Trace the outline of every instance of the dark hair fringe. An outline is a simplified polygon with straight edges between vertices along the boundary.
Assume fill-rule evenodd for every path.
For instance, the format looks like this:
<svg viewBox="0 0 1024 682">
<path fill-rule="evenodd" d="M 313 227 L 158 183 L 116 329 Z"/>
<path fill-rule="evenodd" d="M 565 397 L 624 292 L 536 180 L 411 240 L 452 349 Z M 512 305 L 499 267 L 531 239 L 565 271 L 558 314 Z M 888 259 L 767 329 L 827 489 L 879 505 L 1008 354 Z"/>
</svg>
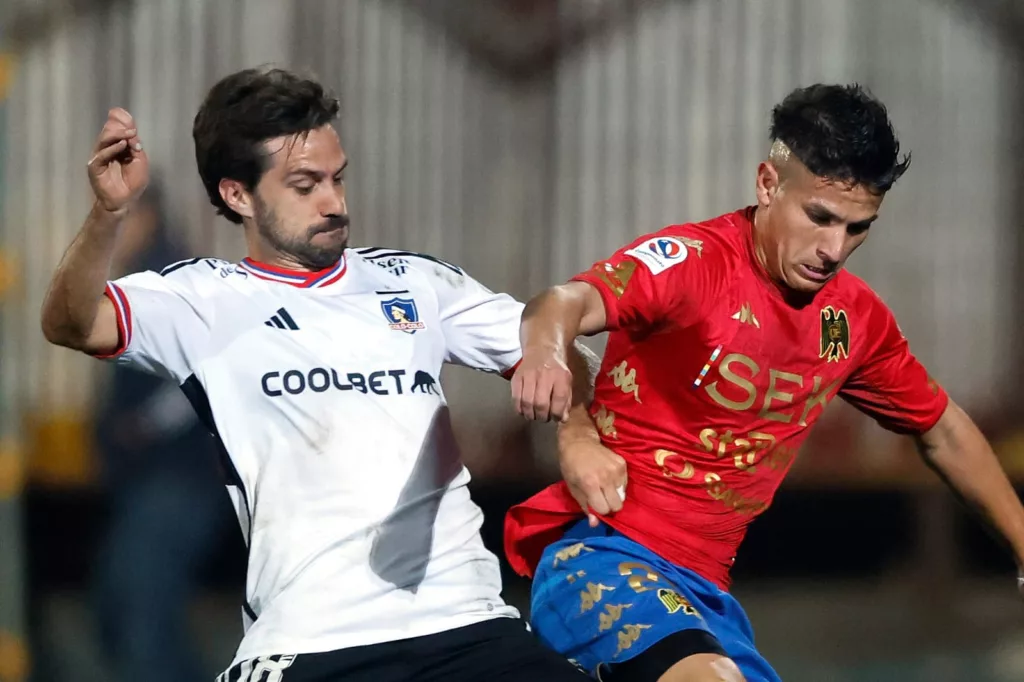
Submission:
<svg viewBox="0 0 1024 682">
<path fill-rule="evenodd" d="M 840 85 L 816 84 L 793 91 L 773 109 L 770 136 L 773 141 L 781 141 L 814 175 L 835 181 L 866 187 L 879 194 L 887 192 L 910 166 L 911 154 L 900 155 L 900 145 L 885 106 L 860 84 Z"/>
<path fill-rule="evenodd" d="M 211 88 L 194 119 L 193 134 L 197 166 L 208 197 L 219 213 L 234 223 L 242 223 L 242 218 L 227 206 L 220 194 L 219 186 L 224 177 L 238 180 L 250 191 L 255 188 L 266 169 L 266 155 L 262 145 L 269 139 L 307 133 L 335 121 L 340 108 L 340 102 L 316 80 L 279 68 L 262 67 L 239 71 L 222 79 Z"/>
</svg>

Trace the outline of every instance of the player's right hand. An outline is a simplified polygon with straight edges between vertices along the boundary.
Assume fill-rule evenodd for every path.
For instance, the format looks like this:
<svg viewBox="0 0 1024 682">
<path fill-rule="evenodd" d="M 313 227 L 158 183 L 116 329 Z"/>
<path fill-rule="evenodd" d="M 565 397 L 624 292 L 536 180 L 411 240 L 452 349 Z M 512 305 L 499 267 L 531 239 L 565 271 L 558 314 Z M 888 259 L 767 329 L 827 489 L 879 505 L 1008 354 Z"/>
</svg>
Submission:
<svg viewBox="0 0 1024 682">
<path fill-rule="evenodd" d="M 530 420 L 545 421 L 557 420 L 564 421 L 567 417 L 572 399 L 573 375 L 567 364 L 564 354 L 534 351 L 524 353 L 523 358 L 512 379 L 512 392 L 514 405 L 519 414 Z"/>
<path fill-rule="evenodd" d="M 121 107 L 109 110 L 107 119 L 99 135 L 88 165 L 89 180 L 99 207 L 111 213 L 123 213 L 131 202 L 141 194 L 149 182 L 149 165 L 133 117 Z"/>
<path fill-rule="evenodd" d="M 581 438 L 570 442 L 561 441 L 559 448 L 559 462 L 562 475 L 572 495 L 587 515 L 591 526 L 596 527 L 599 520 L 595 514 L 608 515 L 621 510 L 626 496 L 627 473 L 626 460 L 595 440 Z"/>
</svg>

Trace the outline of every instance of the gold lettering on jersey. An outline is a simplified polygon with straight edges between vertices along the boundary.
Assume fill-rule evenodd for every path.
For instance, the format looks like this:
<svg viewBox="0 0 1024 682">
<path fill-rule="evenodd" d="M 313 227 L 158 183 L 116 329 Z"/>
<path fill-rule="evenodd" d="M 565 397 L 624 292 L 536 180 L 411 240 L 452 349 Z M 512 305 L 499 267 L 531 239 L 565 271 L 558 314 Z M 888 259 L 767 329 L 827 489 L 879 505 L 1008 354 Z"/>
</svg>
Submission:
<svg viewBox="0 0 1024 682">
<path fill-rule="evenodd" d="M 654 588 L 646 583 L 656 583 L 661 580 L 661 576 L 650 567 L 646 565 L 634 562 L 624 562 L 618 565 L 619 574 L 622 576 L 629 576 L 628 583 L 635 592 L 642 593 L 650 590 Z"/>
<path fill-rule="evenodd" d="M 602 404 L 594 416 L 594 420 L 597 427 L 601 434 L 608 438 L 617 439 L 617 431 L 614 425 L 616 415 Z"/>
<path fill-rule="evenodd" d="M 621 298 L 625 291 L 634 273 L 637 266 L 637 262 L 630 260 L 626 260 L 618 264 L 604 263 L 603 266 L 595 266 L 594 271 L 599 279 L 607 286 L 617 298 Z"/>
<path fill-rule="evenodd" d="M 616 652 L 613 657 L 618 657 L 622 652 L 631 648 L 641 636 L 643 630 L 649 629 L 653 626 L 648 625 L 634 624 L 624 626 L 622 630 L 618 633 L 618 647 Z"/>
<path fill-rule="evenodd" d="M 672 590 L 663 588 L 658 590 L 657 596 L 666 608 L 669 614 L 673 614 L 680 611 L 687 615 L 702 618 L 698 611 L 687 598 Z"/>
<path fill-rule="evenodd" d="M 680 454 L 664 449 L 657 449 L 654 454 L 655 463 L 661 469 L 663 476 L 679 478 L 685 480 L 691 479 L 695 474 L 695 469 L 693 464 L 685 460 Z M 679 458 L 678 465 L 674 460 L 674 458 Z M 681 470 L 674 470 L 681 464 Z M 674 465 L 670 468 L 670 462 Z"/>
<path fill-rule="evenodd" d="M 638 395 L 639 388 L 636 379 L 636 368 L 628 369 L 627 361 L 623 361 L 611 369 L 607 375 L 612 379 L 615 386 L 620 389 L 623 393 L 632 394 L 638 404 L 642 402 Z"/>
<path fill-rule="evenodd" d="M 605 606 L 605 611 L 599 615 L 599 631 L 604 632 L 611 629 L 616 622 L 620 620 L 625 609 L 631 608 L 632 604 L 627 604 L 615 605 L 609 604 Z"/>
<path fill-rule="evenodd" d="M 769 385 L 765 395 L 763 406 L 759 413 L 760 417 L 789 424 L 793 418 L 792 414 L 783 414 L 770 411 L 770 405 L 773 400 L 785 403 L 792 403 L 794 399 L 794 394 L 777 389 L 777 384 L 779 380 L 795 384 L 799 387 L 803 387 L 803 377 L 793 373 L 769 369 Z"/>
<path fill-rule="evenodd" d="M 582 552 L 593 552 L 594 550 L 585 546 L 584 543 L 577 543 L 560 550 L 556 552 L 553 564 L 553 567 L 557 567 L 561 563 L 565 563 L 572 559 L 579 557 Z"/>
<path fill-rule="evenodd" d="M 604 592 L 609 591 L 614 591 L 614 588 L 598 583 L 588 582 L 585 588 L 580 594 L 580 610 L 581 614 L 592 609 L 596 603 L 601 601 Z"/>
<path fill-rule="evenodd" d="M 720 459 L 727 456 L 732 458 L 736 468 L 752 474 L 756 471 L 755 464 L 775 447 L 776 440 L 773 435 L 761 432 L 751 432 L 742 437 L 734 438 L 730 429 L 720 437 L 714 429 L 706 428 L 699 433 L 698 438 L 704 451 Z"/>
<path fill-rule="evenodd" d="M 850 332 L 848 316 L 844 310 L 837 311 L 831 306 L 826 306 L 821 311 L 821 320 L 820 357 L 826 359 L 826 362 L 837 362 L 848 357 L 850 342 Z"/>
<path fill-rule="evenodd" d="M 759 322 L 751 309 L 751 304 L 748 302 L 743 302 L 739 311 L 732 315 L 731 319 L 737 320 L 742 324 L 750 324 L 759 329 L 760 325 Z"/>
<path fill-rule="evenodd" d="M 717 473 L 708 473 L 705 477 L 705 487 L 711 498 L 721 502 L 738 513 L 743 514 L 753 514 L 764 510 L 767 506 L 765 502 L 744 497 L 726 484 Z"/>
<path fill-rule="evenodd" d="M 744 438 L 738 438 L 735 442 L 735 448 L 733 456 L 734 466 L 738 469 L 753 474 L 756 470 L 755 465 L 757 461 L 757 445 Z"/>
<path fill-rule="evenodd" d="M 827 387 L 823 390 L 819 390 L 822 382 L 821 377 L 815 375 L 814 379 L 812 395 L 806 401 L 798 424 L 802 427 L 808 426 L 807 418 L 812 410 L 815 406 L 820 406 L 822 411 L 827 407 L 829 396 L 842 382 L 841 378 L 835 380 Z"/>
<path fill-rule="evenodd" d="M 747 367 L 751 373 L 751 377 L 756 376 L 760 369 L 756 362 L 745 355 L 734 353 L 724 357 L 719 367 L 719 372 L 724 380 L 746 391 L 747 397 L 741 401 L 736 401 L 729 399 L 722 395 L 717 386 L 717 380 L 706 385 L 705 389 L 714 401 L 726 408 L 738 411 L 746 410 L 754 404 L 757 394 L 755 386 L 751 381 L 737 374 L 732 367 L 734 363 Z"/>
<path fill-rule="evenodd" d="M 759 399 L 759 391 L 751 379 L 755 378 L 761 369 L 755 361 L 744 355 L 735 353 L 725 356 L 719 368 L 720 375 L 725 382 L 742 390 L 746 394 L 742 400 L 733 400 L 725 397 L 719 389 L 717 380 L 709 383 L 704 387 L 708 394 L 717 404 L 734 411 L 743 411 L 752 407 Z M 791 423 L 794 415 L 772 410 L 773 404 L 792 404 L 796 398 L 794 393 L 785 389 L 792 385 L 802 388 L 807 380 L 802 375 L 769 368 L 769 385 L 764 394 L 758 416 L 782 423 Z M 815 407 L 826 408 L 830 396 L 843 381 L 842 377 L 836 379 L 822 391 L 821 386 L 823 379 L 819 376 L 814 376 L 812 394 L 804 403 L 798 424 L 803 427 L 808 425 L 807 419 Z M 714 437 L 711 429 L 705 429 L 699 437 L 706 451 L 714 452 L 708 437 Z M 737 365 L 749 368 L 751 380 L 737 373 Z M 728 431 L 724 441 L 731 443 L 733 439 Z M 717 453 L 720 458 L 725 452 L 720 444 Z"/>
</svg>

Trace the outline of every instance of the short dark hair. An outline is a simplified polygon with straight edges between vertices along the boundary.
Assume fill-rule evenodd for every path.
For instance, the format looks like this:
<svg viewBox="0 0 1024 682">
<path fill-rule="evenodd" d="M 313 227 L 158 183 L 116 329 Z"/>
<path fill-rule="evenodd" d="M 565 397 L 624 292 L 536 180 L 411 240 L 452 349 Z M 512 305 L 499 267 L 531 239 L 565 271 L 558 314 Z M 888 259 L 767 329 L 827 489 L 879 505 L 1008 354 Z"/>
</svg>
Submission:
<svg viewBox="0 0 1024 682">
<path fill-rule="evenodd" d="M 221 179 L 230 178 L 239 181 L 252 192 L 267 168 L 267 156 L 262 146 L 265 141 L 277 137 L 305 133 L 331 123 L 337 116 L 340 104 L 320 83 L 285 70 L 274 69 L 246 69 L 227 76 L 214 85 L 207 95 L 194 120 L 193 135 L 198 170 L 210 200 L 220 214 L 235 223 L 241 223 L 243 218 L 227 206 L 220 194 L 219 186 Z"/>
<path fill-rule="evenodd" d="M 859 84 L 845 85 L 817 84 L 795 90 L 773 109 L 770 133 L 771 140 L 782 142 L 816 176 L 840 182 L 864 186 L 879 194 L 887 192 L 910 166 L 910 153 L 900 156 L 900 145 L 885 106 Z"/>
</svg>

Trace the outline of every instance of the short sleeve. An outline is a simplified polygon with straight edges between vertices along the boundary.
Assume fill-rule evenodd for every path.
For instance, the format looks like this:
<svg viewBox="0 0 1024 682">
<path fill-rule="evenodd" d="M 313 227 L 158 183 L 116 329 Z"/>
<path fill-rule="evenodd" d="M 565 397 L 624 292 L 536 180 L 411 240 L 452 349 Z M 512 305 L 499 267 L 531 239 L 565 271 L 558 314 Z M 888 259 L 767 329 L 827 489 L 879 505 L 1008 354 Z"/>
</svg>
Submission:
<svg viewBox="0 0 1024 682">
<path fill-rule="evenodd" d="M 870 327 L 866 328 L 863 338 L 873 344 L 863 360 L 840 390 L 840 394 L 845 400 L 876 420 L 886 429 L 902 434 L 920 434 L 929 430 L 936 424 L 948 405 L 948 396 L 913 354 L 892 313 L 879 298 L 872 294 L 871 309 L 865 319 L 870 321 Z"/>
<path fill-rule="evenodd" d="M 194 365 L 208 334 L 208 317 L 203 314 L 201 301 L 185 280 L 163 276 L 155 272 L 144 271 L 107 283 L 106 294 L 114 305 L 119 333 L 119 344 L 115 352 L 103 357 L 116 358 L 119 363 L 131 365 L 153 374 L 183 382 L 192 374 Z"/>
<path fill-rule="evenodd" d="M 685 227 L 673 226 L 654 234 L 642 237 L 618 251 L 609 258 L 596 263 L 588 270 L 571 278 L 592 285 L 601 295 L 606 310 L 606 326 L 609 331 L 621 330 L 639 332 L 652 329 L 670 317 L 685 326 L 698 321 L 711 294 L 721 261 L 721 253 L 709 255 L 703 241 L 680 233 Z"/>
<path fill-rule="evenodd" d="M 524 304 L 507 294 L 495 293 L 460 269 L 447 263 L 439 263 L 429 273 L 438 297 L 439 311 L 447 347 L 446 361 L 478 370 L 508 375 L 513 371 L 521 359 L 519 331 Z"/>
</svg>

